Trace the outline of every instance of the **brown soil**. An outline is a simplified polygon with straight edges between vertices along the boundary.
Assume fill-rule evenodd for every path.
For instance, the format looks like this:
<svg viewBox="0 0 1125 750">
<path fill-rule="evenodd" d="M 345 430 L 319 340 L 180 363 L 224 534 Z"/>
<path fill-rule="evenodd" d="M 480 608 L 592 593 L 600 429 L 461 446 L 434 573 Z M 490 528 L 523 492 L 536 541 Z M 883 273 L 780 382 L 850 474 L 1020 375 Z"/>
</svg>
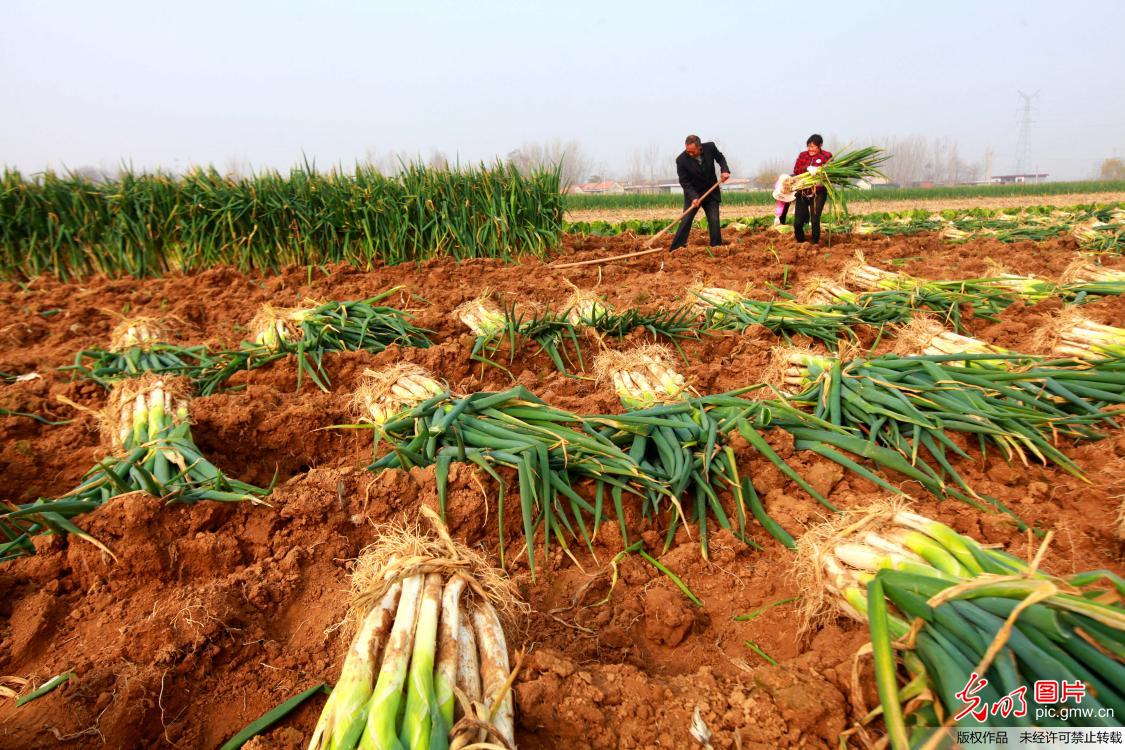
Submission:
<svg viewBox="0 0 1125 750">
<path fill-rule="evenodd" d="M 849 204 L 851 212 L 858 214 L 905 211 L 919 209 L 930 211 L 953 209 L 990 208 L 994 209 L 1038 205 L 1067 206 L 1095 203 L 1109 203 L 1125 201 L 1125 193 L 1116 192 L 1001 197 L 987 197 L 854 201 Z M 613 223 L 631 220 L 673 219 L 681 213 L 674 206 L 624 209 L 587 209 L 566 212 L 566 219 L 573 222 L 584 221 L 605 221 Z M 732 205 L 724 205 L 724 217 L 751 217 L 772 215 L 774 211 L 773 203 L 761 205 Z"/>
<path fill-rule="evenodd" d="M 345 267 L 263 276 L 218 269 L 185 277 L 62 284 L 49 279 L 0 287 L 0 372 L 40 372 L 42 379 L 0 386 L 0 407 L 76 421 L 51 427 L 22 417 L 0 417 L 0 499 L 20 501 L 67 492 L 102 452 L 91 417 L 58 401 L 60 395 L 94 410 L 105 402 L 102 389 L 55 372 L 80 349 L 104 342 L 119 311 L 180 318 L 183 340 L 235 345 L 258 304 L 361 297 L 398 284 L 438 343 L 433 349 L 341 354 L 328 359 L 331 393 L 296 386 L 296 368 L 290 360 L 238 377 L 248 388 L 193 401 L 197 443 L 225 472 L 263 484 L 277 471 L 281 480 L 267 507 L 209 504 L 181 508 L 140 496 L 121 497 L 81 519 L 81 524 L 116 553 L 117 563 L 79 540 L 39 539 L 39 555 L 0 566 L 0 673 L 39 682 L 70 668 L 77 677 L 58 690 L 17 710 L 11 700 L 0 700 L 0 747 L 216 747 L 250 721 L 305 687 L 336 679 L 346 644 L 333 625 L 345 614 L 348 562 L 374 537 L 372 523 L 416 515 L 418 504 L 437 505 L 432 470 L 369 474 L 370 434 L 318 429 L 347 421 L 348 391 L 362 369 L 405 359 L 427 366 L 464 391 L 508 386 L 507 375 L 469 363 L 470 338 L 448 312 L 487 287 L 521 300 L 558 301 L 569 292 L 562 280 L 601 290 L 618 307 L 677 304 L 695 279 L 734 288 L 797 285 L 805 278 L 835 273 L 860 249 L 876 264 L 903 258 L 903 271 L 937 279 L 984 274 L 989 258 L 1019 272 L 1057 277 L 1076 251 L 1073 242 L 947 245 L 936 237 L 835 239 L 830 246 L 798 249 L 790 239 L 763 233 L 735 236 L 711 258 L 704 246 L 563 273 L 537 263 L 437 262 L 365 272 Z M 779 605 L 747 623 L 733 617 L 801 594 L 790 572 L 791 554 L 758 530 L 762 551 L 748 550 L 726 533 L 713 537 L 710 563 L 682 530 L 663 560 L 706 605 L 697 609 L 670 581 L 638 557 L 626 558 L 611 592 L 609 562 L 623 544 L 615 523 L 602 528 L 593 557 L 576 549 L 579 565 L 554 550 L 533 581 L 522 555 L 508 565 L 533 613 L 510 638 L 511 647 L 530 651 L 516 686 L 520 748 L 689 748 L 691 713 L 698 707 L 717 748 L 835 747 L 838 735 L 858 716 L 851 689 L 854 654 L 866 639 L 863 626 L 842 619 L 800 637 L 797 603 Z M 1006 502 L 1026 520 L 1059 531 L 1051 559 L 1056 569 L 1123 568 L 1113 521 L 1125 484 L 1125 434 L 1066 450 L 1088 473 L 1089 483 L 1051 468 L 1010 466 L 997 459 L 958 467 L 977 488 Z M 759 382 L 776 338 L 763 330 L 686 343 L 693 385 L 705 393 Z M 456 538 L 498 553 L 494 487 L 466 469 L 454 467 L 448 522 Z M 510 367 L 517 379 L 554 404 L 586 412 L 618 410 L 616 397 L 586 380 L 560 376 L 544 356 L 527 355 Z M 919 495 L 917 508 L 983 540 L 1025 556 L 1028 542 L 1003 518 Z M 762 461 L 750 463 L 770 515 L 794 532 L 823 518 L 823 509 Z M 880 496 L 874 486 L 775 440 L 775 447 L 840 507 L 856 507 Z M 997 325 L 978 320 L 976 334 L 1017 350 L 1055 303 L 1009 309 Z M 256 744 L 260 747 L 303 748 L 324 699 L 316 697 Z M 579 260 L 639 249 L 638 239 L 568 239 L 567 258 Z M 1125 304 L 1117 298 L 1088 306 L 1090 316 L 1122 326 Z M 634 522 L 656 553 L 662 548 L 661 528 Z M 750 640 L 779 663 L 771 666 L 745 644 Z"/>
</svg>

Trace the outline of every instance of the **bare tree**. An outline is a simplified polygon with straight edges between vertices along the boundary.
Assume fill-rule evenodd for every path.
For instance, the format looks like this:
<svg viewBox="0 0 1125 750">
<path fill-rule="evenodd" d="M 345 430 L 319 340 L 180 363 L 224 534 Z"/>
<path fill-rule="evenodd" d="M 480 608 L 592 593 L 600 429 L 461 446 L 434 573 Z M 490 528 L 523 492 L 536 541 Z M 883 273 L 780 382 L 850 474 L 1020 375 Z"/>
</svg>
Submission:
<svg viewBox="0 0 1125 750">
<path fill-rule="evenodd" d="M 906 185 L 922 182 L 954 184 L 973 179 L 981 172 L 981 166 L 967 163 L 960 157 L 958 144 L 950 138 L 936 138 L 928 139 L 922 136 L 912 135 L 867 139 L 863 141 L 877 144 L 890 154 L 890 159 L 881 167 L 890 182 Z"/>
<path fill-rule="evenodd" d="M 1125 180 L 1125 160 L 1118 158 L 1108 158 L 1103 161 L 1100 167 L 1098 178 L 1102 180 Z"/>
<path fill-rule="evenodd" d="M 593 159 L 584 151 L 578 141 L 557 139 L 547 142 L 527 142 L 508 154 L 507 160 L 521 171 L 525 173 L 558 165 L 561 171 L 561 181 L 563 189 L 582 181 L 590 174 L 594 167 Z"/>
<path fill-rule="evenodd" d="M 778 175 L 790 173 L 790 168 L 782 159 L 776 158 L 761 163 L 755 175 L 751 178 L 755 187 L 764 188 L 772 188 L 777 179 Z"/>
<path fill-rule="evenodd" d="M 656 183 L 667 170 L 663 150 L 659 143 L 651 143 L 643 147 L 633 150 L 630 154 L 624 178 L 633 182 Z"/>
<path fill-rule="evenodd" d="M 439 170 L 447 170 L 451 167 L 447 156 L 440 149 L 433 149 L 428 160 L 428 167 Z"/>
<path fill-rule="evenodd" d="M 383 175 L 390 176 L 398 175 L 403 170 L 403 165 L 421 160 L 419 158 L 404 151 L 393 151 L 381 152 L 375 147 L 368 147 L 365 153 L 364 159 L 360 162 L 361 166 L 372 168 Z"/>
</svg>

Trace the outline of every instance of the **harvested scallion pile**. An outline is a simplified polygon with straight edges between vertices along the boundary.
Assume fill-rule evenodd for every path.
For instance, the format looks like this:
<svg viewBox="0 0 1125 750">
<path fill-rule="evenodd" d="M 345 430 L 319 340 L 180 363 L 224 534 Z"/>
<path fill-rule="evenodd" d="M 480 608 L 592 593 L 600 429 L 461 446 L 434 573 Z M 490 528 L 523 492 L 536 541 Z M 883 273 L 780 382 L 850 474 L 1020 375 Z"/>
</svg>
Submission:
<svg viewBox="0 0 1125 750">
<path fill-rule="evenodd" d="M 1125 403 L 1125 369 L 1119 360 L 1080 367 L 1018 355 L 990 354 L 948 354 L 908 357 L 891 355 L 846 361 L 792 350 L 777 352 L 774 379 L 794 394 L 790 401 L 840 431 L 816 427 L 791 428 L 797 448 L 808 449 L 856 470 L 835 448 L 867 457 L 917 482 L 938 496 L 952 495 L 979 506 L 978 496 L 952 465 L 957 457 L 972 461 L 971 455 L 951 439 L 950 433 L 962 433 L 976 441 L 982 457 L 991 444 L 1009 461 L 1050 463 L 1081 477 L 1081 469 L 1055 445 L 1060 438 L 1087 440 L 1101 437 L 1091 426 L 1099 422 L 1114 424 L 1104 407 Z M 1030 364 L 1026 367 L 1007 368 L 1013 357 Z M 883 480 L 869 473 L 868 478 L 892 490 Z M 995 506 L 1006 511 L 998 501 L 987 498 Z"/>
<path fill-rule="evenodd" d="M 363 551 L 356 562 L 352 578 L 352 620 L 354 636 L 335 687 L 325 705 L 309 745 L 309 750 L 428 750 L 469 747 L 515 747 L 514 700 L 511 689 L 512 676 L 501 614 L 510 620 L 523 610 L 508 579 L 492 568 L 481 555 L 452 540 L 435 513 L 424 507 L 422 511 L 438 530 L 435 537 L 416 530 L 383 525 L 376 530 L 378 541 Z"/>
<path fill-rule="evenodd" d="M 848 514 L 805 533 L 798 545 L 798 572 L 810 622 L 825 618 L 834 609 L 869 625 L 881 709 L 861 718 L 860 725 L 870 725 L 882 716 L 890 746 L 896 750 L 922 747 L 938 728 L 952 724 L 979 731 L 994 727 L 1116 727 L 1125 707 L 1125 581 L 1108 571 L 1092 571 L 1063 576 L 1052 575 L 1039 567 L 1050 536 L 1032 563 L 988 547 L 899 505 L 885 504 Z M 1090 709 L 1068 714 L 1053 704 L 1045 706 L 1031 686 L 1040 681 L 1071 685 L 1082 697 L 1075 703 L 1055 698 L 1056 703 Z M 1003 714 L 989 710 L 1006 701 L 1010 702 Z"/>
<path fill-rule="evenodd" d="M 227 502 L 258 501 L 270 491 L 228 477 L 202 456 L 191 435 L 186 381 L 169 379 L 151 373 L 120 381 L 114 388 L 102 417 L 103 431 L 112 443 L 113 453 L 102 459 L 86 474 L 78 487 L 60 498 L 43 498 L 16 507 L 0 516 L 0 532 L 5 540 L 0 545 L 0 561 L 35 552 L 30 537 L 48 533 L 60 534 L 73 533 L 89 541 L 94 541 L 71 522 L 72 518 L 95 509 L 117 496 L 141 491 L 169 503 L 193 503 L 205 500 Z"/>
<path fill-rule="evenodd" d="M 323 365 L 324 354 L 336 351 L 366 351 L 377 353 L 392 345 L 422 348 L 431 346 L 426 331 L 413 325 L 411 314 L 393 307 L 377 304 L 401 289 L 396 287 L 375 296 L 361 300 L 315 304 L 306 307 L 285 309 L 264 305 L 250 324 L 253 341 L 244 343 L 239 349 L 216 354 L 215 361 L 199 378 L 199 390 L 204 396 L 213 393 L 237 372 L 254 369 L 293 354 L 298 362 L 298 389 L 305 375 L 322 389 L 327 391 L 329 383 Z"/>
<path fill-rule="evenodd" d="M 205 345 L 186 347 L 171 343 L 171 335 L 165 323 L 157 318 L 139 316 L 123 319 L 112 331 L 108 347 L 83 350 L 76 355 L 74 364 L 60 369 L 73 371 L 76 376 L 89 378 L 107 387 L 121 378 L 132 377 L 148 372 L 173 376 L 195 377 L 210 364 L 210 356 Z"/>
<path fill-rule="evenodd" d="M 554 539 L 568 551 L 567 537 L 593 543 L 587 519 L 593 519 L 595 533 L 602 516 L 602 504 L 607 489 L 619 505 L 623 494 L 668 493 L 660 479 L 645 474 L 623 450 L 595 429 L 595 425 L 579 416 L 548 405 L 520 386 L 501 392 L 482 392 L 461 397 L 447 392 L 422 400 L 403 401 L 393 416 L 381 412 L 382 423 L 376 431 L 373 471 L 435 465 L 438 496 L 443 514 L 447 498 L 449 470 L 453 462 L 473 464 L 499 483 L 498 516 L 502 563 L 506 556 L 505 505 L 508 486 L 498 470 L 513 469 L 518 480 L 520 514 L 530 569 L 535 573 L 535 538 L 540 532 L 545 553 Z M 575 484 L 588 479 L 595 483 L 598 500 L 592 504 L 575 492 Z"/>
</svg>

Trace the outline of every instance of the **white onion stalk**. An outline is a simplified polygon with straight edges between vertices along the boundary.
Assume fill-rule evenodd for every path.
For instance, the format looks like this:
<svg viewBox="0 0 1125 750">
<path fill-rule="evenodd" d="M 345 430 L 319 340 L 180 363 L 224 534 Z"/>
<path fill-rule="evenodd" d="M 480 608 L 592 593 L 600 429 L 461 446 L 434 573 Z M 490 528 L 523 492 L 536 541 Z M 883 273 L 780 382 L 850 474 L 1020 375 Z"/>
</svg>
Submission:
<svg viewBox="0 0 1125 750">
<path fill-rule="evenodd" d="M 459 661 L 458 640 L 463 621 L 461 605 L 461 598 L 466 585 L 466 579 L 459 575 L 451 578 L 444 588 L 442 593 L 440 627 L 434 681 L 434 692 L 436 701 L 447 731 L 453 724 L 456 703 L 454 689 L 456 685 Z"/>
<path fill-rule="evenodd" d="M 349 750 L 355 747 L 366 723 L 368 703 L 372 692 L 379 651 L 391 628 L 402 585 L 394 583 L 381 600 L 365 617 L 348 650 L 340 676 L 323 710 L 309 745 L 309 750 Z"/>
<path fill-rule="evenodd" d="M 484 298 L 477 298 L 462 305 L 456 309 L 455 313 L 463 323 L 478 337 L 491 337 L 496 335 L 504 329 L 506 320 L 503 312 Z"/>
<path fill-rule="evenodd" d="M 729 308 L 737 305 L 746 298 L 737 291 L 719 287 L 694 286 L 689 291 L 689 299 L 693 304 L 692 309 L 698 314 L 702 315 L 710 311 L 717 322 L 726 316 L 720 308 Z"/>
<path fill-rule="evenodd" d="M 471 703 L 479 703 L 482 699 L 482 690 L 478 647 L 470 615 L 462 610 L 461 620 L 457 634 L 457 660 L 456 681 L 457 689 L 462 692 Z"/>
<path fill-rule="evenodd" d="M 285 344 L 294 340 L 299 336 L 301 324 L 313 313 L 316 308 L 275 308 L 267 303 L 261 307 L 249 326 L 254 333 L 254 343 L 271 351 L 278 351 Z"/>
<path fill-rule="evenodd" d="M 834 282 L 825 280 L 819 280 L 810 286 L 806 294 L 808 301 L 813 304 L 833 305 L 842 303 L 853 304 L 858 300 L 859 295 L 843 286 Z"/>
<path fill-rule="evenodd" d="M 1033 277 L 1008 274 L 1001 274 L 997 277 L 983 281 L 983 285 L 998 287 L 1013 292 L 1018 296 L 1029 301 L 1040 301 L 1050 296 L 1053 290 L 1052 285 L 1047 281 Z"/>
<path fill-rule="evenodd" d="M 593 325 L 603 318 L 612 313 L 612 307 L 603 299 L 593 294 L 576 289 L 564 305 L 567 312 L 567 320 L 572 326 Z"/>
<path fill-rule="evenodd" d="M 919 283 L 913 278 L 906 275 L 887 271 L 865 264 L 854 265 L 847 269 L 846 278 L 848 282 L 862 289 L 871 290 L 901 290 L 914 288 Z"/>
<path fill-rule="evenodd" d="M 353 396 L 353 407 L 361 420 L 379 427 L 401 416 L 423 402 L 447 392 L 446 388 L 427 371 L 419 366 L 404 363 L 377 371 L 364 370 L 361 381 Z"/>
<path fill-rule="evenodd" d="M 385 648 L 377 681 L 368 706 L 368 717 L 360 742 L 361 750 L 397 750 L 401 747 L 396 730 L 396 723 L 407 675 L 407 671 L 424 581 L 424 575 L 415 575 L 404 580 L 393 626 Z"/>
<path fill-rule="evenodd" d="M 686 382 L 683 376 L 667 365 L 661 358 L 638 352 L 633 358 L 622 361 L 610 370 L 610 376 L 616 392 L 626 407 L 633 410 L 648 408 L 658 403 L 673 403 L 682 399 L 686 390 Z"/>
<path fill-rule="evenodd" d="M 1059 340 L 1053 351 L 1059 355 L 1085 359 L 1098 359 L 1108 357 L 1125 356 L 1125 329 L 1101 324 L 1080 317 L 1059 332 Z"/>
<path fill-rule="evenodd" d="M 515 744 L 514 721 L 514 702 L 508 682 L 510 671 L 506 642 L 502 626 L 494 608 L 486 601 L 478 601 L 472 612 L 472 623 L 476 632 L 481 660 L 480 669 L 483 686 L 484 704 L 492 716 L 492 724 L 503 739 L 511 746 Z"/>
<path fill-rule="evenodd" d="M 930 356 L 935 355 L 972 354 L 1009 354 L 1008 350 L 982 341 L 978 339 L 961 335 L 950 331 L 943 330 L 929 339 L 923 350 L 923 355 Z"/>
<path fill-rule="evenodd" d="M 782 364 L 787 365 L 783 371 L 782 382 L 788 392 L 796 393 L 805 390 L 834 365 L 834 361 L 832 357 L 820 355 L 797 349 L 785 349 L 782 355 Z"/>
<path fill-rule="evenodd" d="M 1121 282 L 1125 281 L 1125 270 L 1111 269 L 1089 263 L 1085 263 L 1071 271 L 1069 276 L 1072 281 L 1080 283 Z"/>
<path fill-rule="evenodd" d="M 401 740 L 403 747 L 424 749 L 429 747 L 432 728 L 448 735 L 448 728 L 439 725 L 434 727 L 431 721 L 431 708 L 435 706 L 434 679 L 435 653 L 437 644 L 438 626 L 442 596 L 443 582 L 441 573 L 431 573 L 426 576 L 414 637 L 413 651 L 411 657 L 405 710 L 402 720 Z"/>
</svg>

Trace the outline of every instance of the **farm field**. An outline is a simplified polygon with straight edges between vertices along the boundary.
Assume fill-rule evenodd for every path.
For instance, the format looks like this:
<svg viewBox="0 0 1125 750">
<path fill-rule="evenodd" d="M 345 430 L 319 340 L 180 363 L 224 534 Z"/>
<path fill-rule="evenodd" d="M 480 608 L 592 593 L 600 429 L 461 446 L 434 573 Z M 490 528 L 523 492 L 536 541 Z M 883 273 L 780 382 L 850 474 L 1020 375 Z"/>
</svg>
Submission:
<svg viewBox="0 0 1125 750">
<path fill-rule="evenodd" d="M 858 203 L 984 199 L 992 207 L 998 207 L 1003 200 L 1017 199 L 1021 202 L 1015 205 L 1031 205 L 1036 201 L 1048 196 L 1090 196 L 1097 194 L 1120 193 L 1125 190 L 1125 180 L 1088 180 L 1083 181 L 1008 184 L 1002 185 L 957 185 L 922 188 L 881 188 L 853 191 L 849 200 Z M 564 198 L 564 207 L 568 211 L 650 208 L 658 207 L 675 208 L 681 204 L 681 196 L 669 194 L 567 194 Z M 730 205 L 773 205 L 772 190 L 753 191 L 724 193 L 724 202 Z M 1068 201 L 1073 203 L 1096 202 L 1093 198 Z M 1053 202 L 1064 205 L 1061 197 L 1057 197 Z"/>
<path fill-rule="evenodd" d="M 121 496 L 72 520 L 116 555 L 75 537 L 35 536 L 33 554 L 0 563 L 0 675 L 19 675 L 38 683 L 70 670 L 77 678 L 21 708 L 0 701 L 0 747 L 218 747 L 251 721 L 303 690 L 336 680 L 350 639 L 336 625 L 346 616 L 349 562 L 377 538 L 375 525 L 415 517 L 417 507 L 444 508 L 450 534 L 505 565 L 529 611 L 507 633 L 510 648 L 527 653 L 514 684 L 517 745 L 526 748 L 681 748 L 702 746 L 689 734 L 697 712 L 716 748 L 838 747 L 838 738 L 879 702 L 870 659 L 854 658 L 871 637 L 867 625 L 839 615 L 806 624 L 807 582 L 796 573 L 794 553 L 752 519 L 745 531 L 758 550 L 713 523 L 706 560 L 693 522 L 669 531 L 669 515 L 646 514 L 639 498 L 625 496 L 626 541 L 616 521 L 605 523 L 591 542 L 544 548 L 536 538 L 534 575 L 522 539 L 519 502 L 499 506 L 495 480 L 458 462 L 448 467 L 448 497 L 439 498 L 436 466 L 371 472 L 372 431 L 328 428 L 356 421 L 351 392 L 364 372 L 406 362 L 421 365 L 461 394 L 523 386 L 552 406 L 582 414 L 620 414 L 624 409 L 610 382 L 595 381 L 590 361 L 602 345 L 619 351 L 652 340 L 640 329 L 620 338 L 582 335 L 583 362 L 566 357 L 567 373 L 534 345 L 487 355 L 500 367 L 471 359 L 475 339 L 453 311 L 489 289 L 501 302 L 561 310 L 574 287 L 595 292 L 615 310 L 673 310 L 694 302 L 684 292 L 695 284 L 737 290 L 756 300 L 794 294 L 812 279 L 839 276 L 861 256 L 872 266 L 927 280 L 990 278 L 998 271 L 1062 282 L 1082 249 L 1071 235 L 1038 242 L 973 239 L 954 245 L 933 232 L 900 237 L 838 235 L 828 247 L 797 246 L 789 236 L 727 228 L 721 249 L 701 245 L 610 264 L 557 269 L 551 260 L 580 261 L 642 249 L 645 238 L 564 235 L 560 251 L 542 259 L 433 258 L 392 266 L 325 262 L 287 266 L 278 273 L 220 267 L 141 279 L 88 276 L 65 282 L 45 275 L 0 283 L 0 372 L 12 375 L 0 391 L 0 498 L 13 505 L 64 495 L 105 452 L 92 412 L 107 406 L 106 388 L 57 369 L 74 363 L 77 352 L 104 345 L 122 313 L 165 319 L 181 344 L 237 349 L 261 304 L 292 308 L 311 300 L 359 300 L 393 290 L 381 303 L 410 312 L 433 346 L 325 353 L 322 363 L 326 389 L 319 389 L 290 355 L 233 375 L 223 388 L 191 400 L 192 433 L 201 452 L 229 477 L 272 490 L 265 504 L 205 502 L 168 505 L 142 492 Z M 1099 441 L 1059 435 L 1055 446 L 1075 465 L 1003 457 L 996 449 L 951 459 L 959 477 L 1033 528 L 1055 532 L 1042 567 L 1060 576 L 1090 570 L 1124 571 L 1117 509 L 1125 492 L 1125 432 L 1103 423 Z M 708 396 L 777 380 L 772 350 L 787 343 L 830 354 L 823 341 L 788 330 L 790 341 L 762 324 L 677 338 L 686 360 L 673 361 L 695 392 Z M 918 481 L 868 462 L 881 480 L 911 496 L 913 510 L 1024 560 L 1033 558 L 1041 539 L 1020 531 L 1013 516 L 934 496 Z M 969 304 L 960 309 L 963 335 L 1024 355 L 1048 353 L 1036 334 L 1076 298 L 1044 294 L 1022 298 L 984 318 Z M 730 444 L 769 517 L 795 537 L 832 515 L 809 492 L 740 438 Z M 886 499 L 888 488 L 796 443 L 785 431 L 768 431 L 768 444 L 814 491 L 844 511 Z M 324 701 L 316 696 L 244 748 L 306 748 Z M 1125 192 L 1032 198 L 948 198 L 926 209 L 989 207 L 1121 201 Z M 1104 325 L 1125 326 L 1125 295 L 1078 293 L 1082 316 Z M 846 356 L 892 352 L 897 336 L 857 325 Z M 569 221 L 667 217 L 666 207 L 588 216 L 568 208 Z M 701 607 L 649 560 L 622 550 L 637 540 L 702 603 Z M 1121 256 L 1107 253 L 1098 258 L 1105 270 L 1125 270 Z M 729 492 L 717 502 L 735 517 Z"/>
</svg>

